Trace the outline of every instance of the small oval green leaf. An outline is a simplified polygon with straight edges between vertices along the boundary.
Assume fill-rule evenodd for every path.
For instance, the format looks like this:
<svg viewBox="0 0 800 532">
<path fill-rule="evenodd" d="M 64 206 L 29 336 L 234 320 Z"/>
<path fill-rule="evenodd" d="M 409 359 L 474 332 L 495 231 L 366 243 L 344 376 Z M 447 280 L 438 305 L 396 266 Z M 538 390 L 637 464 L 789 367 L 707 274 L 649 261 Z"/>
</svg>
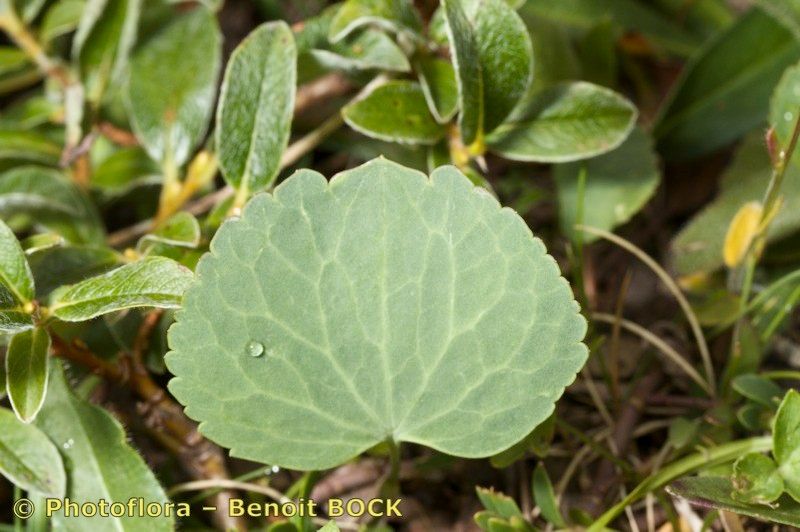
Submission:
<svg viewBox="0 0 800 532">
<path fill-rule="evenodd" d="M 769 504 L 779 498 L 783 491 L 784 485 L 775 463 L 770 457 L 759 453 L 748 453 L 737 460 L 734 464 L 734 470 L 732 481 L 734 489 L 732 495 L 735 499 L 756 504 Z"/>
<path fill-rule="evenodd" d="M 481 65 L 483 108 L 484 116 L 482 126 L 484 131 L 488 133 L 492 131 L 503 122 L 525 93 L 532 80 L 534 59 L 531 38 L 525 25 L 515 10 L 504 0 L 479 0 L 476 4 L 476 13 L 471 19 L 473 23 L 479 59 Z"/>
<path fill-rule="evenodd" d="M 190 248 L 194 248 L 198 246 L 201 238 L 201 229 L 198 220 L 191 214 L 187 212 L 181 212 L 174 215 L 165 221 L 150 234 L 144 236 L 139 242 L 137 246 L 139 252 L 144 254 L 155 244 L 164 244 L 164 245 Z"/>
<path fill-rule="evenodd" d="M 44 433 L 32 425 L 20 422 L 12 412 L 4 408 L 0 408 L 0 473 L 23 490 L 62 499 L 65 493 L 66 481 L 63 462 L 57 449 Z"/>
<path fill-rule="evenodd" d="M 34 280 L 24 252 L 14 233 L 4 222 L 0 219 L 0 281 L 13 295 L 19 303 L 26 303 L 31 301 L 35 296 Z"/>
<path fill-rule="evenodd" d="M 350 127 L 368 136 L 386 141 L 413 144 L 434 144 L 445 135 L 445 128 L 436 122 L 428 108 L 422 88 L 418 84 L 407 81 L 392 81 L 376 88 L 363 98 L 345 107 L 342 111 L 343 117 Z"/>
<path fill-rule="evenodd" d="M 136 307 L 176 308 L 180 306 L 183 294 L 193 277 L 192 272 L 171 259 L 160 257 L 147 257 L 136 262 L 125 265 L 100 276 L 91 278 L 74 285 L 57 289 L 51 296 L 50 313 L 63 321 L 84 321 L 103 314 Z"/>
<path fill-rule="evenodd" d="M 36 328 L 16 334 L 12 337 L 6 356 L 6 386 L 8 395 L 14 411 L 21 421 L 28 423 L 35 419 L 44 401 L 47 387 L 50 340 L 49 334 L 43 329 Z"/>
<path fill-rule="evenodd" d="M 592 157 L 614 150 L 626 139 L 634 126 L 638 113 L 634 105 L 616 92 L 587 82 L 562 83 L 545 90 L 534 99 L 531 105 L 521 117 L 498 128 L 487 140 L 490 149 L 509 159 L 534 162 L 567 162 Z"/>
<path fill-rule="evenodd" d="M 768 378 L 753 374 L 742 374 L 733 379 L 731 387 L 741 395 L 763 406 L 765 406 L 774 410 L 779 404 L 783 391 L 778 385 Z"/>
<path fill-rule="evenodd" d="M 279 171 L 281 158 L 288 142 L 294 106 L 297 54 L 292 32 L 284 22 L 269 22 L 258 27 L 235 50 L 227 66 L 218 109 L 216 138 L 222 172 L 227 182 L 235 188 L 245 187 L 249 191 L 256 192 L 270 185 Z"/>
<path fill-rule="evenodd" d="M 187 161 L 192 151 L 202 139 L 207 129 L 212 113 L 221 61 L 221 35 L 215 16 L 205 6 L 198 6 L 188 13 L 178 16 L 141 46 L 131 60 L 128 90 L 128 105 L 133 129 L 152 158 L 159 162 L 180 165 Z"/>
</svg>

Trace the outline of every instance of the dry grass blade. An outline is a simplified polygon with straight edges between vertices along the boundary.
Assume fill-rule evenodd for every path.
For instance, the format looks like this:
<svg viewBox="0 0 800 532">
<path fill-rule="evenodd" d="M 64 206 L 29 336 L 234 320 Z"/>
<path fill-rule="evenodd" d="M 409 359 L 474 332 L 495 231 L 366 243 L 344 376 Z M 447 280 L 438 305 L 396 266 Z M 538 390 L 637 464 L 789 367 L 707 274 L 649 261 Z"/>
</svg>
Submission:
<svg viewBox="0 0 800 532">
<path fill-rule="evenodd" d="M 600 313 L 595 313 L 591 315 L 594 320 L 613 325 L 618 323 L 624 329 L 640 337 L 656 348 L 682 369 L 685 373 L 705 391 L 712 396 L 714 395 L 713 389 L 709 382 L 706 381 L 694 367 L 690 364 L 673 348 L 663 340 L 643 327 L 635 323 L 610 314 Z"/>
<path fill-rule="evenodd" d="M 582 225 L 575 225 L 576 229 L 580 230 L 607 240 L 619 246 L 634 255 L 647 266 L 659 277 L 676 299 L 684 313 L 695 337 L 702 360 L 707 378 L 707 389 L 712 396 L 716 396 L 716 377 L 707 343 L 702 331 L 699 321 L 690 304 L 674 280 L 658 263 L 642 250 L 627 240 L 607 231 L 593 227 Z"/>
</svg>

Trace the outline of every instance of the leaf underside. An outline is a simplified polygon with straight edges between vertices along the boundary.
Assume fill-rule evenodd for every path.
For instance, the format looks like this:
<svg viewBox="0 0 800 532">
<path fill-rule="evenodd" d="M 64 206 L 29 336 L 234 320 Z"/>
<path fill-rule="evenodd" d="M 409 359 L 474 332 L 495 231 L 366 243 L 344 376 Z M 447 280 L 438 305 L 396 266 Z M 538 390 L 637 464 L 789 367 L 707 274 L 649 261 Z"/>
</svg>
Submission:
<svg viewBox="0 0 800 532">
<path fill-rule="evenodd" d="M 198 267 L 198 280 L 187 293 L 183 308 L 170 332 L 167 364 L 175 376 L 169 387 L 209 438 L 232 449 L 233 455 L 296 469 L 322 469 L 338 464 L 386 439 L 421 443 L 447 453 L 467 457 L 489 456 L 514 444 L 550 415 L 555 401 L 585 361 L 585 323 L 555 263 L 520 218 L 451 167 L 439 168 L 429 179 L 423 174 L 380 159 L 334 177 L 330 184 L 318 173 L 302 170 L 279 186 L 273 195 L 259 194 L 247 205 L 241 219 L 225 223 Z"/>
</svg>

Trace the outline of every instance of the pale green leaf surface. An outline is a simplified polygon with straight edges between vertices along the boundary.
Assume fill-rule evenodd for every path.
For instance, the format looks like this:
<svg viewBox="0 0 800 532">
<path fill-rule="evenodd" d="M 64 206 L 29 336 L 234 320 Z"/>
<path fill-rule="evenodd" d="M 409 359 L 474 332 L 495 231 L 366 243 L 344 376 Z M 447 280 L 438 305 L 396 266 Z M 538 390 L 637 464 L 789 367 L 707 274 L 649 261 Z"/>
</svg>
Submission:
<svg viewBox="0 0 800 532">
<path fill-rule="evenodd" d="M 458 92 L 454 68 L 450 62 L 436 57 L 426 56 L 420 58 L 415 62 L 415 66 L 423 92 L 431 112 L 437 121 L 441 123 L 447 123 L 456 113 L 458 106 Z"/>
<path fill-rule="evenodd" d="M 609 231 L 625 223 L 645 205 L 655 192 L 660 182 L 660 174 L 657 157 L 653 149 L 650 137 L 641 128 L 635 128 L 625 142 L 613 151 L 586 161 L 554 166 L 554 176 L 558 192 L 559 215 L 562 231 L 569 235 L 575 235 L 575 226 L 578 207 L 578 178 L 582 168 L 586 170 L 586 179 L 583 202 L 583 224 Z M 588 242 L 598 238 L 592 235 L 581 235 Z"/>
<path fill-rule="evenodd" d="M 99 216 L 92 202 L 67 178 L 58 171 L 42 167 L 25 166 L 12 169 L 0 174 L 0 216 L 6 217 L 22 214 L 29 216 L 37 223 L 49 228 L 75 243 L 103 242 L 104 232 Z"/>
<path fill-rule="evenodd" d="M 131 61 L 128 91 L 128 103 L 134 131 L 154 160 L 161 161 L 170 160 L 177 165 L 184 164 L 206 132 L 212 113 L 221 61 L 221 34 L 215 17 L 206 7 L 198 7 L 177 17 L 159 32 L 144 43 L 135 53 Z"/>
<path fill-rule="evenodd" d="M 415 36 L 422 30 L 422 24 L 413 4 L 410 0 L 347 0 L 338 10 L 332 20 L 329 31 L 329 37 L 332 42 L 336 42 L 342 39 L 358 28 L 368 24 L 372 24 L 394 32 L 403 31 Z"/>
<path fill-rule="evenodd" d="M 796 501 L 800 502 L 800 452 L 796 451 L 788 461 L 780 466 L 779 472 L 783 480 L 786 493 Z"/>
<path fill-rule="evenodd" d="M 769 99 L 773 89 L 785 69 L 800 58 L 800 45 L 791 33 L 772 18 L 754 8 L 737 21 L 734 25 L 714 39 L 686 66 L 668 101 L 663 107 L 654 130 L 660 152 L 665 158 L 679 160 L 696 157 L 727 145 L 765 121 L 768 113 Z"/>
<path fill-rule="evenodd" d="M 18 302 L 23 303 L 31 301 L 35 296 L 34 280 L 23 250 L 14 233 L 4 222 L 0 219 L 0 283 L 4 284 L 16 298 Z"/>
<path fill-rule="evenodd" d="M 5 408 L 0 408 L 0 473 L 23 490 L 59 498 L 63 497 L 66 489 L 66 481 L 63 464 L 60 454 L 52 442 L 35 426 L 20 422 L 12 412 Z"/>
<path fill-rule="evenodd" d="M 759 520 L 795 526 L 800 526 L 800 504 L 787 497 L 781 498 L 775 508 L 759 504 L 753 504 L 737 501 L 732 497 L 733 487 L 729 479 L 722 477 L 690 477 L 673 482 L 667 489 L 670 494 L 686 499 L 693 504 L 703 508 L 712 508 L 729 511 L 738 514 L 752 517 Z"/>
<path fill-rule="evenodd" d="M 344 119 L 350 127 L 368 136 L 387 141 L 414 144 L 433 144 L 444 136 L 445 132 L 444 126 L 438 124 L 430 112 L 422 89 L 419 84 L 408 81 L 391 81 L 376 88 L 365 97 L 344 107 L 342 113 Z"/>
<path fill-rule="evenodd" d="M 36 328 L 13 335 L 5 359 L 6 375 L 6 388 L 13 410 L 21 421 L 28 423 L 35 419 L 44 401 L 47 387 L 50 340 L 48 332 L 43 329 Z"/>
<path fill-rule="evenodd" d="M 298 76 L 301 82 L 307 81 L 310 72 L 312 78 L 321 74 L 320 69 L 342 70 L 346 72 L 377 69 L 395 72 L 406 72 L 411 69 L 407 58 L 395 41 L 379 29 L 367 27 L 353 33 L 332 44 L 328 39 L 330 25 L 340 6 L 335 4 L 323 10 L 319 15 L 307 19 L 302 28 L 294 33 L 299 55 Z"/>
<path fill-rule="evenodd" d="M 178 308 L 180 305 L 183 294 L 193 277 L 192 272 L 174 261 L 163 257 L 148 257 L 126 265 L 99 276 L 87 279 L 77 284 L 57 289 L 51 296 L 50 311 L 56 317 L 65 321 L 84 321 L 103 314 L 136 307 Z"/>
<path fill-rule="evenodd" d="M 587 327 L 556 264 L 520 218 L 451 167 L 439 168 L 429 179 L 423 174 L 380 159 L 335 176 L 330 183 L 314 171 L 300 171 L 281 184 L 273 195 L 259 194 L 248 203 L 241 218 L 223 225 L 198 266 L 198 282 L 189 290 L 168 336 L 171 350 L 165 361 L 175 376 L 169 387 L 206 436 L 230 449 L 233 456 L 304 470 L 330 468 L 387 439 L 419 443 L 456 456 L 477 457 L 493 455 L 521 439 L 552 413 L 553 405 L 587 357 L 581 341 Z"/>
<path fill-rule="evenodd" d="M 451 56 L 456 75 L 459 115 L 458 122 L 464 144 L 469 145 L 482 135 L 484 118 L 483 99 L 484 92 L 479 49 L 474 30 L 465 13 L 460 0 L 442 0 L 446 25 L 446 29 L 451 49 Z"/>
<path fill-rule="evenodd" d="M 512 7 L 505 0 L 452 0 L 444 4 L 444 11 L 447 31 L 456 72 L 461 115 L 460 122 L 464 143 L 469 144 L 485 132 L 491 132 L 505 120 L 523 96 L 531 83 L 534 66 L 532 41 L 526 26 Z M 470 107 L 477 98 L 480 105 Z"/>
<path fill-rule="evenodd" d="M 723 244 L 730 223 L 742 205 L 749 201 L 762 201 L 771 175 L 771 164 L 761 134 L 753 134 L 743 142 L 722 178 L 718 195 L 683 228 L 673 240 L 672 247 L 673 263 L 676 270 L 681 275 L 715 270 L 723 266 Z M 774 241 L 789 235 L 800 228 L 800 167 L 792 163 L 787 169 L 787 174 L 782 186 L 783 205 L 770 226 L 768 240 Z"/>
<path fill-rule="evenodd" d="M 70 391 L 60 364 L 54 363 L 51 368 L 47 400 L 35 422 L 60 449 L 68 477 L 67 497 L 78 504 L 102 500 L 125 503 L 132 498 L 143 498 L 146 502 L 164 504 L 168 499 L 149 468 L 135 450 L 127 444 L 123 427 L 109 414 L 100 408 L 78 399 Z M 113 530 L 121 532 L 167 532 L 173 530 L 173 519 L 166 517 L 149 518 L 143 517 L 65 517 L 62 510 L 53 515 L 53 525 L 55 530 L 82 532 L 89 530 Z"/>
<path fill-rule="evenodd" d="M 269 22 L 261 25 L 248 36 L 233 53 L 226 70 L 217 117 L 216 141 L 219 151 L 220 166 L 227 182 L 236 188 L 243 187 L 254 192 L 262 189 L 271 184 L 279 171 L 281 158 L 288 142 L 294 106 L 297 54 L 291 29 L 283 22 Z"/>
<path fill-rule="evenodd" d="M 504 124 L 486 139 L 490 149 L 509 159 L 534 162 L 567 162 L 592 157 L 615 149 L 626 139 L 634 126 L 638 113 L 633 104 L 614 91 L 585 82 L 574 82 L 556 85 L 540 93 L 532 102 L 530 108 L 515 121 Z"/>
<path fill-rule="evenodd" d="M 734 489 L 732 493 L 733 498 L 744 502 L 760 504 L 769 504 L 779 498 L 783 492 L 784 484 L 774 461 L 769 457 L 760 453 L 748 453 L 737 460 L 734 464 L 732 482 Z"/>
</svg>

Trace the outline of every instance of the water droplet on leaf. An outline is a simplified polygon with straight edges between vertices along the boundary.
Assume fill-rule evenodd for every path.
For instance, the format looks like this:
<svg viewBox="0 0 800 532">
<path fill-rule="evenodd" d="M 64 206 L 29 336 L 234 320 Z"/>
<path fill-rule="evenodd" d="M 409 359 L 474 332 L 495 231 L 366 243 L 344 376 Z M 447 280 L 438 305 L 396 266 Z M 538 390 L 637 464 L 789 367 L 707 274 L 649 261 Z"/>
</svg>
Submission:
<svg viewBox="0 0 800 532">
<path fill-rule="evenodd" d="M 788 111 L 786 113 L 785 111 L 784 117 L 785 121 L 789 122 L 792 121 L 793 117 L 793 113 Z"/>
<path fill-rule="evenodd" d="M 62 447 L 66 450 L 70 449 L 74 444 L 74 440 L 71 438 L 69 439 L 63 443 Z"/>
<path fill-rule="evenodd" d="M 264 345 L 258 342 L 252 341 L 246 345 L 246 350 L 247 354 L 253 357 L 260 357 L 264 352 Z"/>
</svg>

